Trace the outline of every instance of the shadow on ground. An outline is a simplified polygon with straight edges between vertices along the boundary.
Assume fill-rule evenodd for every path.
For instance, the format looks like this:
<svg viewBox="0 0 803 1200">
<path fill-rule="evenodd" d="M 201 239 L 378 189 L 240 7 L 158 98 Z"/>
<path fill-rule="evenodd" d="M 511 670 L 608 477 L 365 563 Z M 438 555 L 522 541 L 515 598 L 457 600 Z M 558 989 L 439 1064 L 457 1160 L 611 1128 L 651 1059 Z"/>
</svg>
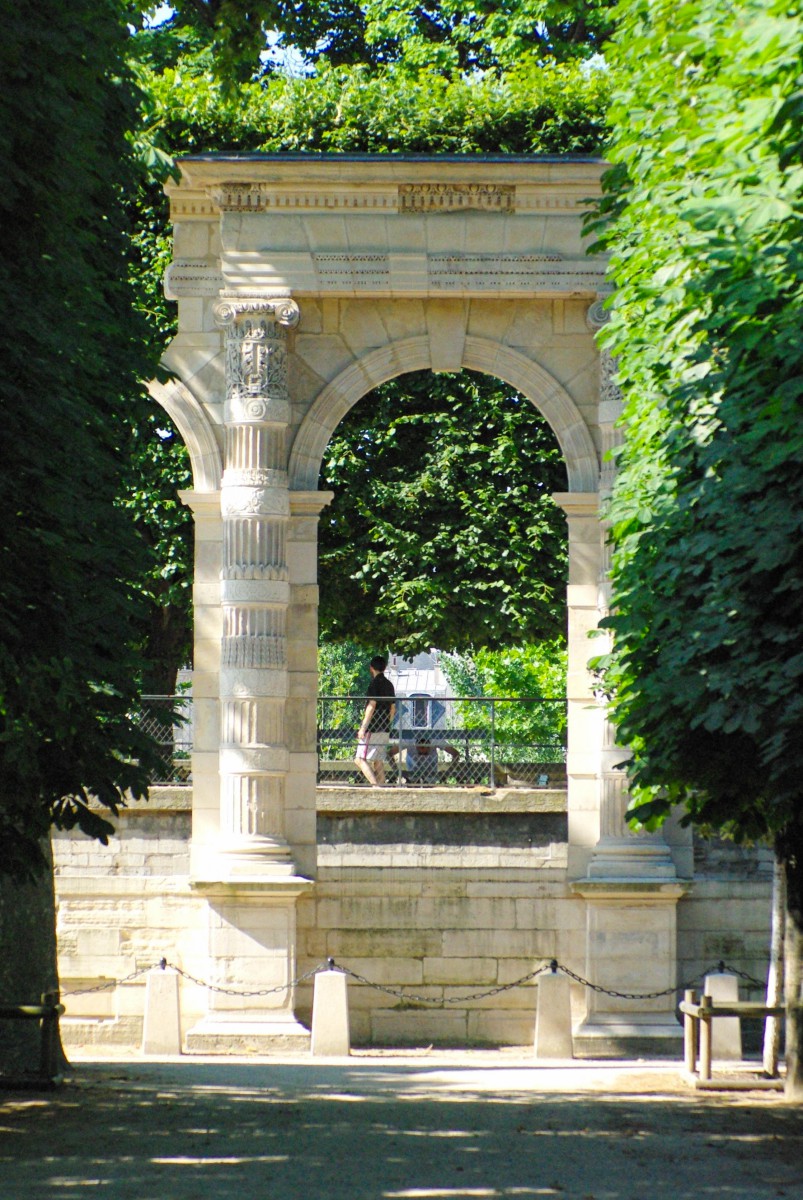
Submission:
<svg viewBox="0 0 803 1200">
<path fill-rule="evenodd" d="M 60 1090 L 48 1094 L 0 1094 L 0 1200 L 357 1200 L 473 1200 L 486 1197 L 559 1197 L 563 1200 L 757 1200 L 803 1196 L 803 1112 L 773 1094 L 702 1095 L 683 1089 L 675 1075 L 656 1076 L 650 1090 L 618 1075 L 615 1092 L 582 1088 L 583 1072 L 549 1075 L 547 1069 L 398 1064 L 369 1060 L 332 1063 L 219 1062 L 81 1064 Z"/>
</svg>

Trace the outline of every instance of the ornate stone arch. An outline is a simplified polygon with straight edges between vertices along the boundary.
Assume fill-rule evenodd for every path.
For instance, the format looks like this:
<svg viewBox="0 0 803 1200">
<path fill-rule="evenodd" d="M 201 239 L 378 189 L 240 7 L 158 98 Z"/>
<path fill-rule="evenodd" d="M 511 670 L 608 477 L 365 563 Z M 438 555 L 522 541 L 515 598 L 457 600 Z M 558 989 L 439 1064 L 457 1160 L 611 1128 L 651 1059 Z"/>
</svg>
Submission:
<svg viewBox="0 0 803 1200">
<path fill-rule="evenodd" d="M 378 385 L 401 374 L 431 368 L 430 339 L 426 335 L 402 340 L 371 351 L 345 369 L 322 390 L 302 422 L 294 442 L 289 465 L 290 490 L 314 490 L 317 484 L 321 461 L 327 445 L 338 424 L 358 400 Z M 589 431 L 576 405 L 561 384 L 543 368 L 520 352 L 483 338 L 468 336 L 465 341 L 462 367 L 496 376 L 517 389 L 540 411 L 556 435 L 566 461 L 569 489 L 573 492 L 596 492 L 599 479 L 598 457 Z"/>
<path fill-rule="evenodd" d="M 189 452 L 195 493 L 217 492 L 220 488 L 222 472 L 221 452 L 211 423 L 206 415 L 202 406 L 186 384 L 175 379 L 164 384 L 152 379 L 147 385 L 148 393 L 166 412 L 176 425 Z"/>
</svg>

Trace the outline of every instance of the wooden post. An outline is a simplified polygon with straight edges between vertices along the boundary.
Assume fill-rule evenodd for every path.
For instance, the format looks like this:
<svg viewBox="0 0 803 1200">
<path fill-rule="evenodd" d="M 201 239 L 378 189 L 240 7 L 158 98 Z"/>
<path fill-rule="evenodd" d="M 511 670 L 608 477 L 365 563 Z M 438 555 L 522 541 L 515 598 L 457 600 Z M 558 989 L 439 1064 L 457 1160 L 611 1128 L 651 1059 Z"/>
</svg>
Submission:
<svg viewBox="0 0 803 1200">
<path fill-rule="evenodd" d="M 711 1081 L 712 1057 L 712 1019 L 711 1015 L 712 999 L 709 995 L 702 995 L 700 1002 L 700 1070 L 699 1074 L 701 1081 L 707 1082 Z"/>
<path fill-rule="evenodd" d="M 686 1071 L 692 1075 L 696 1070 L 697 1064 L 697 1020 L 687 1012 L 684 1012 L 684 1062 Z M 685 1004 L 696 1004 L 696 994 L 694 990 L 685 990 L 684 995 Z"/>
</svg>

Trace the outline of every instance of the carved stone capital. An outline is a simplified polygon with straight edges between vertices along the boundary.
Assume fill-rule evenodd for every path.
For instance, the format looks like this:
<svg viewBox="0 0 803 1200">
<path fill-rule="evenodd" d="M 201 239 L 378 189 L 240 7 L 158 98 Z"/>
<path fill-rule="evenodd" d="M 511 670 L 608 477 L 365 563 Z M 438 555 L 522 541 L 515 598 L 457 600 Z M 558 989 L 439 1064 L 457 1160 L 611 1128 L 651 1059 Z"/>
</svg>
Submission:
<svg viewBox="0 0 803 1200">
<path fill-rule="evenodd" d="M 610 313 L 605 307 L 605 303 L 603 298 L 599 298 L 590 305 L 586 313 L 586 321 L 589 329 L 595 333 L 604 327 L 610 321 Z"/>
<path fill-rule="evenodd" d="M 294 328 L 300 321 L 300 309 L 297 303 L 289 297 L 271 298 L 231 296 L 221 296 L 212 307 L 216 322 L 223 327 L 229 326 L 242 319 L 248 317 L 272 321 L 286 328 Z"/>
</svg>

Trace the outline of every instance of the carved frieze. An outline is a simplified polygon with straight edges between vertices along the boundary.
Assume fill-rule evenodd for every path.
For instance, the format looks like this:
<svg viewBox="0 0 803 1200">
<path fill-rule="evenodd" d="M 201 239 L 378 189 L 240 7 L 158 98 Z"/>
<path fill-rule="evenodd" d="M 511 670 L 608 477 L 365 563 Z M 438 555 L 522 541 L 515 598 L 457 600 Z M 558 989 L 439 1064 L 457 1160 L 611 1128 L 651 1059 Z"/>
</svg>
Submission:
<svg viewBox="0 0 803 1200">
<path fill-rule="evenodd" d="M 164 295 L 169 300 L 178 300 L 186 298 L 217 296 L 223 286 L 223 277 L 219 265 L 204 260 L 176 259 L 167 266 L 164 282 Z"/>
<path fill-rule="evenodd" d="M 314 266 L 319 283 L 322 288 L 336 288 L 344 286 L 350 289 L 371 288 L 386 289 L 390 283 L 390 264 L 388 254 L 365 254 L 327 253 L 313 255 Z"/>
<path fill-rule="evenodd" d="M 515 211 L 516 189 L 514 185 L 502 184 L 455 184 L 421 183 L 400 185 L 398 192 L 398 205 L 400 213 L 449 213 L 476 210 L 486 212 L 511 213 Z"/>
<path fill-rule="evenodd" d="M 268 210 L 321 209 L 386 209 L 395 207 L 396 195 L 392 188 L 373 189 L 362 187 L 358 189 L 339 188 L 335 186 L 296 188 L 277 188 L 273 183 L 247 182 L 226 182 L 208 190 L 210 198 L 221 212 L 256 213 Z"/>
<path fill-rule="evenodd" d="M 559 254 L 435 254 L 428 257 L 429 286 L 434 290 L 443 291 L 455 290 L 488 291 L 541 289 L 563 279 L 567 271 L 578 272 L 577 264 L 566 264 Z"/>
</svg>

